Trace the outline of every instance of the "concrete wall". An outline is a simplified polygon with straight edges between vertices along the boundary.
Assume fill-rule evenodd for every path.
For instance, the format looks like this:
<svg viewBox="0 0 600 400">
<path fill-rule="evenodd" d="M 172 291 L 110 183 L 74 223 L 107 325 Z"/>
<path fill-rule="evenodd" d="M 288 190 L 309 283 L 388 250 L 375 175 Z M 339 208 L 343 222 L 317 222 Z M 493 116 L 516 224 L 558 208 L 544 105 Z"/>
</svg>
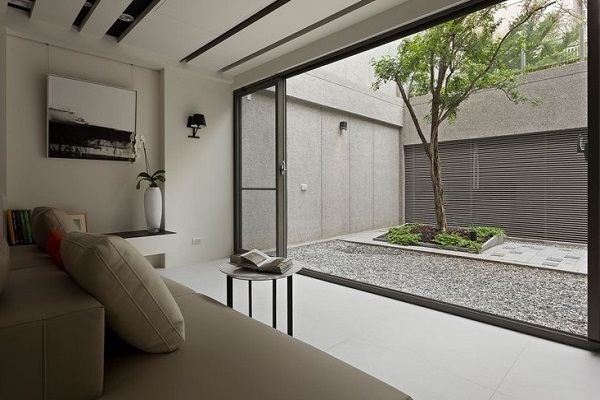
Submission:
<svg viewBox="0 0 600 400">
<path fill-rule="evenodd" d="M 294 244 L 337 236 L 382 227 L 397 225 L 403 218 L 403 202 L 401 194 L 403 168 L 399 129 L 403 122 L 402 103 L 393 85 L 387 85 L 375 93 L 371 87 L 374 79 L 370 60 L 387 53 L 396 53 L 396 44 L 392 43 L 357 56 L 342 60 L 287 80 L 287 118 L 288 242 Z M 244 188 L 275 188 L 275 103 L 273 90 L 264 90 L 242 100 L 242 183 Z M 243 243 L 245 248 L 271 249 L 275 244 L 275 192 L 262 190 L 244 190 L 242 211 Z M 340 121 L 348 121 L 348 131 L 340 132 Z"/>
<path fill-rule="evenodd" d="M 583 62 L 539 71 L 523 76 L 522 91 L 539 102 L 539 106 L 526 103 L 513 104 L 501 91 L 485 90 L 473 95 L 461 105 L 456 121 L 452 123 L 444 122 L 440 128 L 440 141 L 486 137 L 514 134 L 585 127 L 587 126 L 587 62 Z M 416 133 L 413 123 L 407 113 L 403 134 L 403 145 L 421 143 Z M 422 118 L 428 110 L 428 96 L 423 96 L 412 100 L 425 132 L 429 132 L 429 125 L 424 122 Z"/>
<path fill-rule="evenodd" d="M 201 76 L 176 68 L 159 71 L 61 48 L 31 40 L 1 34 L 0 39 L 0 89 L 2 93 L 0 117 L 4 116 L 2 104 L 6 101 L 6 119 L 0 118 L 0 163 L 7 165 L 0 170 L 0 195 L 5 194 L 5 208 L 32 208 L 43 204 L 70 210 L 87 212 L 89 232 L 100 232 L 145 229 L 143 202 L 144 191 L 135 189 L 136 175 L 144 169 L 143 160 L 138 159 L 135 163 L 97 160 L 53 159 L 46 157 L 46 78 L 49 73 L 137 90 L 137 132 L 145 136 L 151 169 L 165 167 L 167 181 L 163 186 L 165 228 L 178 232 L 176 249 L 165 256 L 166 266 L 186 265 L 229 256 L 233 249 L 233 201 L 232 108 L 230 83 Z M 200 131 L 201 139 L 189 139 L 190 129 L 185 127 L 187 116 L 195 112 L 206 114 L 208 127 Z M 202 237 L 202 245 L 192 245 L 192 237 Z M 3 52 L 3 38 L 6 37 L 6 48 Z"/>
<path fill-rule="evenodd" d="M 382 227 L 397 225 L 402 221 L 401 211 L 403 203 L 400 193 L 402 167 L 400 151 L 400 137 L 398 128 L 342 111 L 317 106 L 310 103 L 294 100 L 288 102 L 287 156 L 288 164 L 288 242 L 292 244 L 321 239 Z M 339 121 L 348 121 L 348 130 L 341 133 L 339 129 Z"/>
</svg>

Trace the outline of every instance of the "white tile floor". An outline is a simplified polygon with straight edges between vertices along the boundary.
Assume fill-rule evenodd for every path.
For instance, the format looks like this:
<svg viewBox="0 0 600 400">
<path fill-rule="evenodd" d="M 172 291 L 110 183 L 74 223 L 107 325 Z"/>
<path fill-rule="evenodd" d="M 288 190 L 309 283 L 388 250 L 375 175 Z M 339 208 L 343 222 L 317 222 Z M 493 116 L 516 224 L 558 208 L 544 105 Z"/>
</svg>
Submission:
<svg viewBox="0 0 600 400">
<path fill-rule="evenodd" d="M 302 276 L 295 276 L 294 281 L 294 336 L 377 377 L 409 394 L 416 400 L 600 400 L 600 355 L 461 318 Z M 223 260 L 196 266 L 165 269 L 160 273 L 225 303 L 225 277 L 217 269 Z M 255 282 L 253 301 L 254 317 L 271 325 L 271 282 Z M 247 314 L 247 283 L 234 280 L 234 308 Z M 281 331 L 285 329 L 285 284 L 282 280 L 278 286 L 278 319 Z"/>
</svg>

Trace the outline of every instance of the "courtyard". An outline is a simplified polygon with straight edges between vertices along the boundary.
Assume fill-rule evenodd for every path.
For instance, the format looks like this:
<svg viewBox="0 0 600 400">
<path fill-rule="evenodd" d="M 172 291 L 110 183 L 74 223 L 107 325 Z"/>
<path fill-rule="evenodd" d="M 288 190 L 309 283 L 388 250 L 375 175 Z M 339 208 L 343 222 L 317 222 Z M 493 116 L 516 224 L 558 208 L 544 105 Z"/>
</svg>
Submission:
<svg viewBox="0 0 600 400">
<path fill-rule="evenodd" d="M 479 255 L 455 254 L 458 252 L 423 250 L 417 251 L 404 246 L 397 246 L 372 240 L 379 232 L 370 231 L 329 240 L 300 245 L 289 249 L 288 255 L 307 264 L 311 270 L 412 294 L 582 336 L 587 336 L 587 286 L 585 246 L 548 242 L 535 242 L 510 240 Z"/>
</svg>

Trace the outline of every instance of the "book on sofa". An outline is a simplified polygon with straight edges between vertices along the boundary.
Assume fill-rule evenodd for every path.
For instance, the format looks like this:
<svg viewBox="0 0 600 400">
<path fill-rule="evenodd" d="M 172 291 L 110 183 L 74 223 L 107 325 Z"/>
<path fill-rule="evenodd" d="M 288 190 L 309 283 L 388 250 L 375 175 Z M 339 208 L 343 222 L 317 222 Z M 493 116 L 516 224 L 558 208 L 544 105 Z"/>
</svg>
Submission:
<svg viewBox="0 0 600 400">
<path fill-rule="evenodd" d="M 292 266 L 292 258 L 272 257 L 261 251 L 256 249 L 254 249 L 242 254 L 235 254 L 230 257 L 230 262 L 236 266 L 251 269 L 258 272 L 262 272 L 282 274 L 288 271 Z"/>
</svg>

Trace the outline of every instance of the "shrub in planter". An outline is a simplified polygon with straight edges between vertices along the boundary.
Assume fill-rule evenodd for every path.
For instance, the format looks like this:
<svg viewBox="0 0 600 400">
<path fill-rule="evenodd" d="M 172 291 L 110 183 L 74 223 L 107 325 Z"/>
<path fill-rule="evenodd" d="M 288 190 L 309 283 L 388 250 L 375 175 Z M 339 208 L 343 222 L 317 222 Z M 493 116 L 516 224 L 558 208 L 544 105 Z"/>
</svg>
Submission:
<svg viewBox="0 0 600 400">
<path fill-rule="evenodd" d="M 401 245 L 412 245 L 416 244 L 421 241 L 421 235 L 417 233 L 411 233 L 411 229 L 415 226 L 411 224 L 390 229 L 386 236 L 386 238 L 389 243 Z"/>
<path fill-rule="evenodd" d="M 462 236 L 456 233 L 437 233 L 439 234 L 431 241 L 442 246 L 465 248 L 475 252 L 479 251 L 482 247 L 480 243 L 466 239 Z"/>
</svg>

